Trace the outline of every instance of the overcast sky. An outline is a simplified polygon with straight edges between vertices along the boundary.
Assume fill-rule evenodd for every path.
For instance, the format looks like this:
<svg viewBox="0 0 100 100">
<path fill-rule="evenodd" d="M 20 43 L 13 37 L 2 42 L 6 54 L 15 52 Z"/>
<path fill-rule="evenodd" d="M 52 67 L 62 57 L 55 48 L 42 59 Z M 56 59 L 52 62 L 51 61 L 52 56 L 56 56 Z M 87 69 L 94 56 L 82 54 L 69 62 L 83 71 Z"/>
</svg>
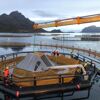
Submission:
<svg viewBox="0 0 100 100">
<path fill-rule="evenodd" d="M 100 12 L 100 0 L 0 0 L 0 14 L 5 13 L 9 14 L 11 12 L 17 10 L 30 19 L 36 22 L 47 21 L 58 19 L 65 18 L 80 16 L 87 15 L 95 14 L 99 14 Z M 95 25 L 100 26 L 100 22 L 96 23 L 80 25 L 74 25 L 63 27 L 59 27 L 60 29 L 65 30 L 77 30 L 75 31 L 82 29 L 84 27 L 91 25 Z"/>
</svg>

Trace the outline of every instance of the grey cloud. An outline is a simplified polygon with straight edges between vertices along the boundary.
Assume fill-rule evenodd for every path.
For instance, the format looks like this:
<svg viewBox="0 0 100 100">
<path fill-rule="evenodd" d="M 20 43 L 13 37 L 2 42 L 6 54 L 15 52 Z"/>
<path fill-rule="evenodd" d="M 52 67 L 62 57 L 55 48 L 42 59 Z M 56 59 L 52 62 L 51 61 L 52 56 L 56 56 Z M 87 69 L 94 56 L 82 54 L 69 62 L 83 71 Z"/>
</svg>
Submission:
<svg viewBox="0 0 100 100">
<path fill-rule="evenodd" d="M 34 10 L 33 13 L 34 13 L 38 16 L 43 17 L 59 17 L 60 15 L 55 14 L 48 12 L 40 10 Z"/>
</svg>

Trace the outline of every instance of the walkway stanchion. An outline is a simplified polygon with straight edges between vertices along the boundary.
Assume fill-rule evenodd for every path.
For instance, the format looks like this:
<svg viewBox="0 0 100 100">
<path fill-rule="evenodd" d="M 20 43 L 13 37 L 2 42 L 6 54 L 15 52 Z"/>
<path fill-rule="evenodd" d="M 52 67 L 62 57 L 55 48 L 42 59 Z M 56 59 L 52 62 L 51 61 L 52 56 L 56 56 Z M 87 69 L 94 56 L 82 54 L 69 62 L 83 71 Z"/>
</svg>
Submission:
<svg viewBox="0 0 100 100">
<path fill-rule="evenodd" d="M 79 53 L 79 45 L 78 47 L 78 55 Z"/>
<path fill-rule="evenodd" d="M 36 86 L 36 77 L 32 78 L 34 79 L 34 86 Z"/>
<path fill-rule="evenodd" d="M 4 57 L 4 63 L 5 61 L 4 66 L 6 69 L 6 54 Z"/>
<path fill-rule="evenodd" d="M 62 91 L 61 96 L 61 100 L 64 100 L 64 95 Z"/>
<path fill-rule="evenodd" d="M 74 46 L 72 46 L 72 52 L 74 52 Z"/>
<path fill-rule="evenodd" d="M 63 47 L 64 45 L 64 32 L 63 34 Z M 63 54 L 64 52 L 64 47 L 63 49 Z"/>
<path fill-rule="evenodd" d="M 83 54 L 85 54 L 85 48 L 83 48 Z"/>
<path fill-rule="evenodd" d="M 12 54 L 14 62 L 13 65 L 16 66 L 16 62 L 15 55 L 13 52 L 13 56 Z"/>
<path fill-rule="evenodd" d="M 15 56 L 13 52 L 13 56 L 12 54 L 13 58 L 14 61 Z"/>
<path fill-rule="evenodd" d="M 91 49 L 89 49 L 89 57 L 91 54 Z"/>
<path fill-rule="evenodd" d="M 3 56 L 1 56 L 1 60 L 3 63 Z"/>
<path fill-rule="evenodd" d="M 33 53 L 35 50 L 35 32 L 34 34 L 33 45 Z"/>
<path fill-rule="evenodd" d="M 95 49 L 94 56 L 96 59 L 96 51 Z"/>
</svg>

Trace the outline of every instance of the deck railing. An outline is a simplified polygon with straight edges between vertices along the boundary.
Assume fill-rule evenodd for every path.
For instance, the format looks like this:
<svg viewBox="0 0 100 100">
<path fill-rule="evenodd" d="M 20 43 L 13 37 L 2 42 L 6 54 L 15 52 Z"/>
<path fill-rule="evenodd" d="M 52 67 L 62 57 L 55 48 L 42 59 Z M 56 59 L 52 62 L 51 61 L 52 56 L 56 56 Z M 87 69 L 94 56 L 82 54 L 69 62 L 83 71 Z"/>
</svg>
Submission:
<svg viewBox="0 0 100 100">
<path fill-rule="evenodd" d="M 12 75 L 14 76 L 10 77 L 9 82 L 12 82 L 12 84 L 16 84 L 17 86 L 17 84 L 23 82 L 21 83 L 25 82 L 24 83 L 32 82 L 33 84 L 33 86 L 42 86 L 37 84 L 39 80 L 40 82 L 44 81 L 46 81 L 50 80 L 48 81 L 52 80 L 50 81 L 54 80 L 58 81 L 56 83 L 54 82 L 49 83 L 51 84 L 47 83 L 41 85 L 45 85 L 60 84 L 66 84 L 64 83 L 69 84 L 70 83 L 77 84 L 78 84 L 85 81 L 90 81 L 91 83 L 90 79 L 91 75 L 87 73 L 88 74 L 74 74 L 76 75 L 72 74 L 74 75 L 70 74 L 66 74 L 54 75 L 43 76 L 31 77 L 20 77 L 16 75 Z M 89 78 L 88 79 L 84 79 L 85 76 Z M 70 79 L 69 83 L 68 80 L 66 83 L 66 81 L 67 79 Z M 93 76 L 93 73 L 92 74 Z"/>
<path fill-rule="evenodd" d="M 92 57 L 83 55 L 79 53 L 73 54 L 75 53 L 66 53 L 60 52 L 60 54 L 67 55 L 68 55 L 76 59 L 76 58 L 82 61 L 86 61 L 90 63 L 95 63 L 100 65 L 100 60 L 93 58 Z M 2 62 L 7 60 L 8 59 L 14 59 L 19 56 L 24 56 L 28 53 L 32 53 L 35 51 L 27 51 L 23 52 L 19 52 L 13 53 L 8 54 L 0 55 L 0 61 L 2 61 Z M 37 51 L 40 52 L 47 53 L 51 54 L 53 52 L 51 51 Z"/>
<path fill-rule="evenodd" d="M 80 90 L 82 89 L 86 90 L 84 89 L 88 89 L 90 88 L 92 84 L 92 79 L 94 78 L 87 79 L 89 80 L 85 80 L 82 78 L 88 75 L 90 78 L 90 75 L 89 73 L 81 75 L 79 75 L 81 74 L 76 74 L 72 75 L 68 74 L 54 75 L 50 75 L 47 77 L 48 76 L 38 77 L 22 77 L 15 75 L 13 75 L 13 76 L 9 78 L 9 82 L 11 82 L 8 84 L 11 84 L 11 87 L 14 86 L 19 83 L 23 82 L 27 83 L 28 82 L 33 82 L 33 87 L 37 87 L 41 85 L 38 85 L 37 83 L 38 81 L 49 80 L 57 79 L 58 81 L 59 82 L 55 85 L 57 85 L 61 86 L 61 90 L 60 91 L 58 86 L 56 91 L 61 92 L 59 91 L 63 92 L 62 91 L 64 92 L 65 90 L 67 91 L 69 89 L 69 91 L 74 91 L 80 89 Z M 14 53 L 3 55 L 0 56 L 2 59 L 3 57 L 2 61 L 4 61 L 10 58 L 16 59 L 15 58 L 21 55 L 26 55 L 28 53 L 33 53 L 33 51 L 28 51 L 30 52 L 22 52 Z M 66 55 L 71 55 L 69 56 L 73 55 L 71 56 L 76 59 L 78 56 L 78 59 L 83 60 L 83 59 L 88 60 L 92 65 L 92 62 L 96 62 L 96 63 L 100 64 L 100 62 L 97 61 L 93 59 L 88 58 L 87 56 L 82 56 L 81 54 L 81 56 L 73 54 L 65 53 L 60 53 Z M 72 79 L 71 83 L 72 82 L 70 89 L 69 88 L 68 85 L 66 89 L 66 83 L 67 84 L 64 80 L 69 78 L 73 78 Z M 8 86 L 7 91 L 4 91 L 7 93 L 12 95 L 12 99 L 14 95 L 15 98 L 16 96 L 16 90 L 11 90 L 12 88 L 9 90 L 9 93 L 7 92 L 9 88 Z M 26 93 L 28 92 L 23 92 L 23 88 L 24 88 L 23 86 L 20 90 L 18 87 L 18 91 L 21 91 L 22 94 L 19 95 L 26 95 L 28 94 L 24 94 L 22 93 Z M 36 92 L 34 92 L 34 88 L 33 88 L 32 92 L 30 89 L 29 93 L 31 94 L 31 92 L 33 97 L 33 93 L 32 93 L 33 91 L 35 95 Z M 51 53 L 51 51 L 43 51 L 41 52 Z M 83 85 L 80 83 L 88 81 L 88 83 L 84 83 Z M 0 84 L 1 85 L 3 81 L 1 79 Z M 51 92 L 51 90 L 49 91 L 48 89 L 47 93 Z M 16 80 L 13 78 L 16 78 L 20 80 Z M 65 84 L 65 85 L 62 89 L 63 84 Z M 88 94 L 88 98 L 89 96 L 90 91 Z M 2 76 L 2 74 L 0 77 L 4 78 Z M 53 83 L 49 85 L 55 84 Z M 6 90 L 4 86 L 3 88 Z M 43 91 L 41 92 L 40 90 L 41 94 Z M 78 77 L 78 82 L 77 80 Z M 45 86 L 47 85 L 42 85 Z M 21 90 L 22 88 L 22 92 Z"/>
</svg>

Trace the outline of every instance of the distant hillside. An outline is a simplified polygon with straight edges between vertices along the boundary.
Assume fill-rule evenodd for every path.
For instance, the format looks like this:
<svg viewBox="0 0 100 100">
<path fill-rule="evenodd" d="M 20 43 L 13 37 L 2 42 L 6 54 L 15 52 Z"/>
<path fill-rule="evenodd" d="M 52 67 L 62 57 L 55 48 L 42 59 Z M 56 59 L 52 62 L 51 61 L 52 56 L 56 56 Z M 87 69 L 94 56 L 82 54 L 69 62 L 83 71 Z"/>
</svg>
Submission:
<svg viewBox="0 0 100 100">
<path fill-rule="evenodd" d="M 56 30 L 56 29 L 49 32 L 53 33 L 63 33 L 60 29 Z"/>
<path fill-rule="evenodd" d="M 5 14 L 0 15 L 0 32 L 47 32 L 45 30 L 41 29 L 37 30 L 37 31 L 32 28 L 32 25 L 35 23 L 31 21 L 19 12 L 17 11 L 13 11 L 15 12 L 11 12 L 9 15 Z"/>
<path fill-rule="evenodd" d="M 97 27 L 93 25 L 94 26 L 91 26 L 87 27 L 82 30 L 82 33 L 100 33 L 100 27 Z"/>
</svg>

